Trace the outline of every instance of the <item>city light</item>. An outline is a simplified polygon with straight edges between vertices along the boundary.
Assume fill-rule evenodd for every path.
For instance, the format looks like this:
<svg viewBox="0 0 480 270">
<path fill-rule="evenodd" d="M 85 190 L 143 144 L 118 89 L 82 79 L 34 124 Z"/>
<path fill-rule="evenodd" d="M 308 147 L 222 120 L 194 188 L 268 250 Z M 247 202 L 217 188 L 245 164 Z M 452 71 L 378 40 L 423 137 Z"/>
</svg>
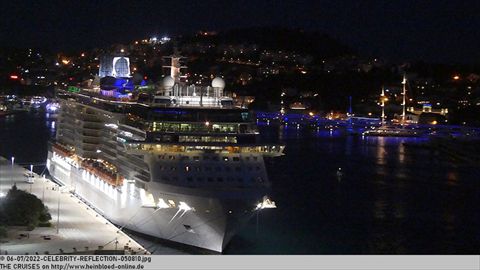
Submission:
<svg viewBox="0 0 480 270">
<path fill-rule="evenodd" d="M 19 76 L 17 75 L 10 75 L 10 79 L 15 80 L 19 79 Z"/>
</svg>

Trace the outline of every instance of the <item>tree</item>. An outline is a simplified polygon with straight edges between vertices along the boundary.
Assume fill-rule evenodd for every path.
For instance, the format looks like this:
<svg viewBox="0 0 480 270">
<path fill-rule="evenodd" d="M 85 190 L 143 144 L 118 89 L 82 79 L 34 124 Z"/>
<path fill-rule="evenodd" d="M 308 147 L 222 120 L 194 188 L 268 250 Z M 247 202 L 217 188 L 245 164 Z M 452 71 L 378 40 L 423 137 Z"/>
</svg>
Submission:
<svg viewBox="0 0 480 270">
<path fill-rule="evenodd" d="M 7 195 L 4 200 L 3 209 L 3 214 L 7 224 L 9 225 L 26 226 L 36 226 L 40 223 L 45 223 L 52 219 L 48 212 L 48 208 L 43 204 L 43 202 L 34 195 L 22 190 L 20 190 L 14 185 L 9 191 Z"/>
</svg>

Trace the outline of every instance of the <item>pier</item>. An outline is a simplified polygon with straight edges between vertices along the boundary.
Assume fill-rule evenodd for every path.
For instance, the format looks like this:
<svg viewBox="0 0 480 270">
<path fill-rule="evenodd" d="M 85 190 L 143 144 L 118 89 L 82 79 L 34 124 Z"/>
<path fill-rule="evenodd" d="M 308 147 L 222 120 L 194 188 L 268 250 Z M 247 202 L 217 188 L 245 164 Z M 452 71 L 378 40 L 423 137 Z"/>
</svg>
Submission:
<svg viewBox="0 0 480 270">
<path fill-rule="evenodd" d="M 51 227 L 38 227 L 29 232 L 22 226 L 12 226 L 7 229 L 8 235 L 6 239 L 2 239 L 0 245 L 0 254 L 20 255 L 27 254 L 150 254 L 147 250 L 95 211 L 71 192 L 67 186 L 60 186 L 56 183 L 35 173 L 33 183 L 27 183 L 27 178 L 24 174 L 30 171 L 0 156 L 0 196 L 4 196 L 15 183 L 18 189 L 24 190 L 35 195 L 47 206 L 52 217 Z"/>
</svg>

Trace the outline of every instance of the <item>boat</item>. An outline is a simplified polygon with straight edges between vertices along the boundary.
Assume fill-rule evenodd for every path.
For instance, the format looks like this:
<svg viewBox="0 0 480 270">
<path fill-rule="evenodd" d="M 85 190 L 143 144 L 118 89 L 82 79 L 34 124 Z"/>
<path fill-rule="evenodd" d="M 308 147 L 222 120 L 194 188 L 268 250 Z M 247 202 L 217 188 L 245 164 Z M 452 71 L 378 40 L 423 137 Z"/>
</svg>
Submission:
<svg viewBox="0 0 480 270">
<path fill-rule="evenodd" d="M 383 87 L 382 88 L 380 96 L 380 105 L 382 110 L 381 117 L 381 127 L 372 127 L 361 134 L 364 136 L 372 136 L 395 137 L 417 137 L 422 136 L 424 132 L 414 128 L 406 125 L 406 85 L 407 81 L 406 79 L 406 75 L 404 74 L 402 82 L 403 88 L 403 93 L 402 110 L 401 121 L 396 125 L 387 125 L 386 122 L 385 108 L 385 104 L 388 100 Z"/>
<path fill-rule="evenodd" d="M 422 135 L 424 133 L 419 130 L 403 127 L 405 126 L 398 126 L 393 125 L 389 126 L 381 126 L 377 128 L 373 128 L 365 131 L 361 134 L 364 136 L 372 136 L 393 137 L 418 137 Z"/>
<path fill-rule="evenodd" d="M 60 105 L 56 138 L 50 142 L 47 163 L 47 167 L 54 180 L 66 186 L 89 204 L 99 213 L 118 226 L 145 235 L 181 244 L 218 252 L 222 252 L 236 232 L 260 210 L 277 207 L 269 197 L 270 187 L 264 160 L 282 155 L 284 145 L 257 143 L 258 133 L 257 128 L 248 110 L 233 106 L 232 98 L 224 95 L 225 82 L 219 77 L 213 79 L 211 86 L 188 85 L 181 80 L 179 58 L 172 55 L 171 76 L 165 77 L 159 90 L 152 96 L 126 89 L 103 90 L 98 88 L 69 90 L 57 88 L 57 97 Z M 114 59 L 125 68 L 128 64 L 123 55 Z"/>
</svg>

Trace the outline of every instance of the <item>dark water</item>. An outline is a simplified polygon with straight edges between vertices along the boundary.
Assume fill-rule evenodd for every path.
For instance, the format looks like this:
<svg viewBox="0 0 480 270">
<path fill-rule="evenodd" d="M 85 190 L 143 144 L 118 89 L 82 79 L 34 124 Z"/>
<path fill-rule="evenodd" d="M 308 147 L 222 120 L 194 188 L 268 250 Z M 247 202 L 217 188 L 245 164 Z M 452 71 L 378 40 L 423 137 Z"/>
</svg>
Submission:
<svg viewBox="0 0 480 270">
<path fill-rule="evenodd" d="M 269 127 L 263 129 L 264 140 L 272 141 L 283 140 L 286 144 L 285 155 L 267 162 L 272 186 L 272 196 L 279 208 L 262 211 L 258 218 L 258 225 L 254 217 L 248 226 L 233 238 L 225 253 L 230 254 L 478 254 L 480 250 L 480 168 L 462 165 L 422 147 L 404 146 L 402 142 L 421 145 L 426 139 L 404 138 L 368 138 L 341 136 L 327 132 L 315 133 L 295 130 L 282 131 Z M 18 163 L 44 162 L 46 155 L 46 142 L 54 133 L 53 123 L 42 114 L 26 114 L 0 119 L 0 154 L 7 157 L 14 155 Z M 340 166 L 344 175 L 339 179 L 336 173 Z"/>
</svg>

